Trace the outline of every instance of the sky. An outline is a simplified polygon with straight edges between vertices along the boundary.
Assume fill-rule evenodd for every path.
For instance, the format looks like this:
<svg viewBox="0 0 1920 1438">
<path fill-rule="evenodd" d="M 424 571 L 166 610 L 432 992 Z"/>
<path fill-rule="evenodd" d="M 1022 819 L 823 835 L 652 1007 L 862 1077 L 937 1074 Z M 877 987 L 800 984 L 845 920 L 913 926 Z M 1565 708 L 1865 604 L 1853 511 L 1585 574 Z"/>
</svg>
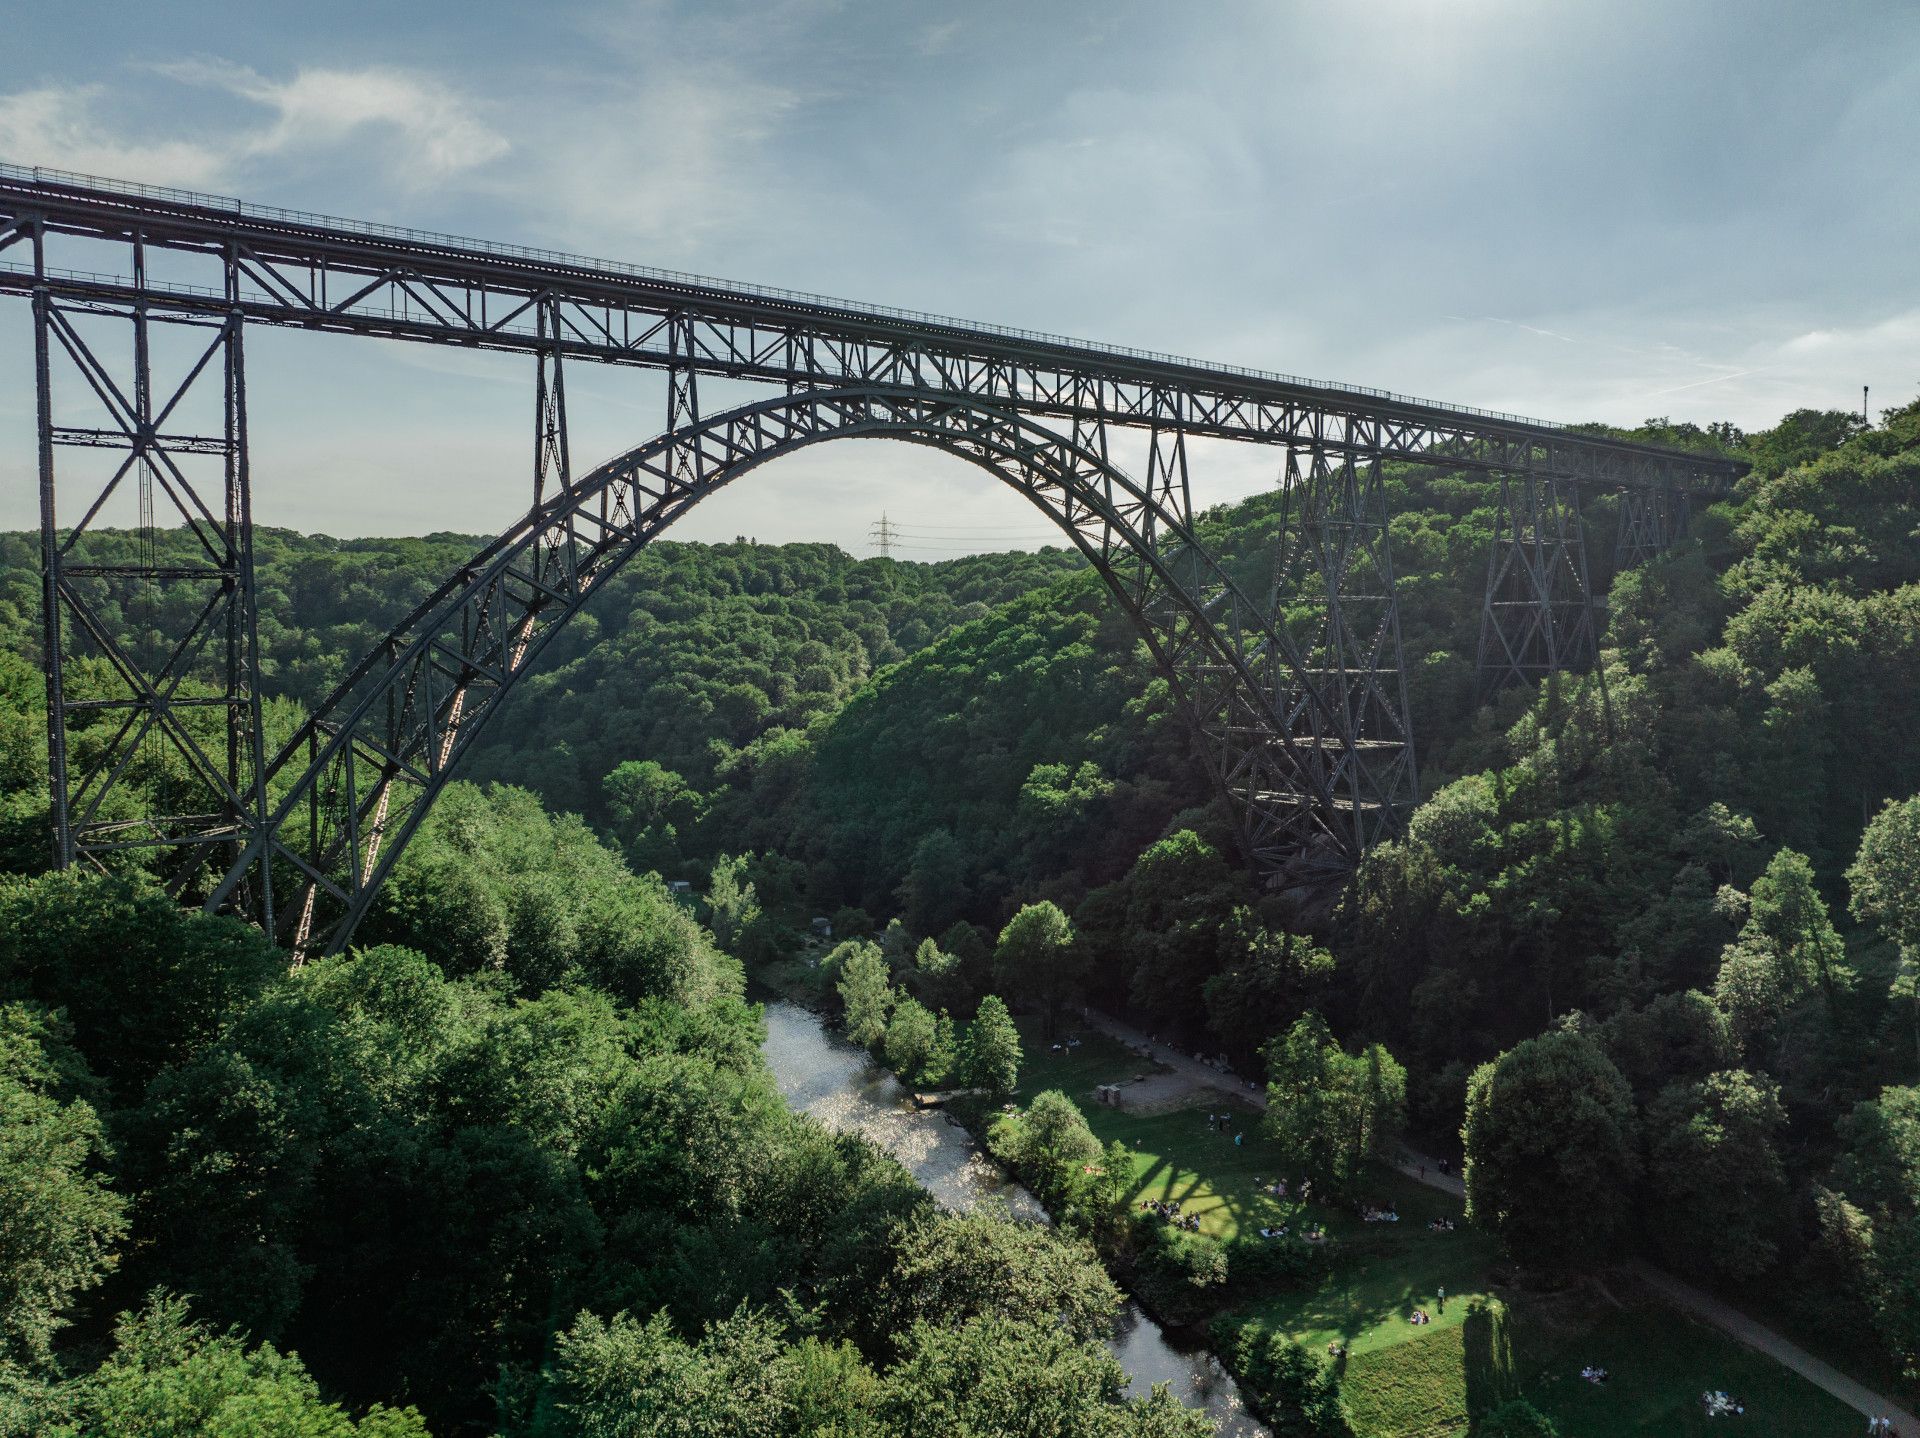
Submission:
<svg viewBox="0 0 1920 1438">
<path fill-rule="evenodd" d="M 1368 0 L 1368 4 L 777 0 L 766 3 L 413 3 L 106 5 L 19 6 L 0 52 L 0 159 L 239 195 L 263 203 L 549 247 L 1242 364 L 1566 421 L 1723 420 L 1758 429 L 1801 407 L 1882 409 L 1920 392 L 1920 4 L 1691 0 Z M 259 522 L 342 535 L 496 530 L 525 510 L 532 462 L 533 360 L 345 337 L 260 332 L 247 342 L 255 508 Z M 954 458 L 872 440 L 822 445 L 768 466 L 693 511 L 674 537 L 830 540 L 863 555 L 882 512 L 906 533 L 901 558 L 1042 543 L 1046 524 L 1011 491 Z M 644 441 L 662 427 L 656 383 L 634 372 L 572 365 L 567 375 L 576 470 Z M 0 529 L 36 525 L 28 314 L 0 300 Z M 1213 444 L 1192 453 L 1196 502 L 1238 498 L 1275 482 L 1277 451 Z"/>
</svg>

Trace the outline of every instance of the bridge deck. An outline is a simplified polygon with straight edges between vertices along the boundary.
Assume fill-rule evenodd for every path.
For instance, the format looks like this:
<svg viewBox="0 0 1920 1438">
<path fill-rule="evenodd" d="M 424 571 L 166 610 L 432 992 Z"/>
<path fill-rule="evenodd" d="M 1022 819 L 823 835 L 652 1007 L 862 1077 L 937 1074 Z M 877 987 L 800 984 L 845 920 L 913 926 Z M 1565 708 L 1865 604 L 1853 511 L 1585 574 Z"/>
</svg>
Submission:
<svg viewBox="0 0 1920 1438">
<path fill-rule="evenodd" d="M 289 325 L 488 348 L 558 352 L 608 362 L 675 368 L 790 384 L 881 383 L 985 399 L 1028 412 L 1473 468 L 1528 470 L 1603 484 L 1720 493 L 1745 469 L 1739 462 L 1620 441 L 1525 417 L 1282 374 L 633 265 L 248 204 L 236 199 L 0 163 L 0 293 L 42 286 L 70 301 L 123 301 L 135 293 L 152 303 Z M 206 282 L 64 268 L 49 262 L 62 236 L 195 253 L 218 263 Z"/>
</svg>

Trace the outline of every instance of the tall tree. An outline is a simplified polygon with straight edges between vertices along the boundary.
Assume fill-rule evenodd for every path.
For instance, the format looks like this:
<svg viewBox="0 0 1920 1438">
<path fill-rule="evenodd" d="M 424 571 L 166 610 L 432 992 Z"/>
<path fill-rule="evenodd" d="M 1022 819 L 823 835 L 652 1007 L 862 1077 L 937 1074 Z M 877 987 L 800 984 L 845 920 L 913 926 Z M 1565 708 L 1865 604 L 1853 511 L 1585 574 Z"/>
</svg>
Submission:
<svg viewBox="0 0 1920 1438">
<path fill-rule="evenodd" d="M 1406 1072 L 1380 1044 L 1369 1045 L 1359 1056 L 1345 1053 L 1321 1015 L 1309 1011 L 1268 1047 L 1269 1103 L 1264 1131 L 1323 1186 L 1350 1189 L 1370 1159 L 1388 1154 L 1404 1127 Z"/>
<path fill-rule="evenodd" d="M 912 997 L 902 997 L 896 1003 L 884 1034 L 883 1050 L 886 1064 L 908 1082 L 940 1082 L 945 1073 L 929 1073 L 929 1060 L 936 1041 L 936 1020 L 929 1010 Z"/>
<path fill-rule="evenodd" d="M 745 854 L 731 857 L 723 853 L 717 860 L 711 873 L 707 898 L 710 915 L 709 922 L 716 940 L 725 951 L 745 960 L 764 957 L 764 917 L 754 884 L 744 876 L 752 856 Z"/>
<path fill-rule="evenodd" d="M 1055 1026 L 1060 1009 L 1078 993 L 1087 967 L 1087 956 L 1077 943 L 1068 917 L 1051 900 L 1023 906 L 1002 929 L 994 954 L 995 981 L 1002 991 L 1033 1005 L 1042 1013 L 1049 1035 Z"/>
<path fill-rule="evenodd" d="M 887 1022 L 895 997 L 890 985 L 888 965 L 878 945 L 870 942 L 861 942 L 850 946 L 852 950 L 841 963 L 837 987 L 844 1006 L 844 1020 L 849 1038 L 861 1047 L 872 1048 L 881 1042 L 887 1031 Z"/>
<path fill-rule="evenodd" d="M 1526 1041 L 1475 1071 L 1469 1083 L 1463 1139 L 1468 1218 L 1498 1235 L 1519 1262 L 1548 1269 L 1578 1268 L 1605 1260 L 1626 1222 L 1638 1166 L 1632 1093 L 1625 1080 L 1592 1040 L 1574 1032 L 1554 1031 Z"/>
<path fill-rule="evenodd" d="M 1899 948 L 1900 968 L 1892 983 L 1892 995 L 1906 1006 L 1911 1018 L 1915 1065 L 1908 1072 L 1920 1074 L 1920 795 L 1899 802 L 1889 801 L 1865 829 L 1854 863 L 1847 874 L 1852 893 L 1850 911 L 1857 920 L 1872 925 Z"/>
<path fill-rule="evenodd" d="M 1285 1029 L 1320 1000 L 1334 974 L 1334 957 L 1307 937 L 1269 930 L 1247 907 L 1236 908 L 1218 938 L 1223 970 L 1206 981 L 1203 991 L 1210 1029 L 1231 1061 L 1244 1072 L 1256 1063 L 1262 1044 Z"/>
<path fill-rule="evenodd" d="M 1875 1319 L 1875 1331 L 1886 1351 L 1910 1371 L 1920 1368 L 1920 1086 L 1889 1086 L 1872 1099 L 1859 1102 L 1837 1128 L 1844 1148 L 1833 1177 L 1845 1194 L 1846 1202 L 1830 1205 L 1837 1226 L 1852 1230 L 1852 1262 L 1842 1269 Z"/>
<path fill-rule="evenodd" d="M 1844 961 L 1844 947 L 1832 924 L 1807 858 L 1789 848 L 1777 852 L 1751 889 L 1746 920 L 1734 942 L 1724 952 L 1714 994 L 1747 1046 L 1763 1056 L 1785 1015 L 1818 987 L 1830 1001 L 1853 979 Z"/>
<path fill-rule="evenodd" d="M 1003 1152 L 1050 1202 L 1066 1195 L 1075 1186 L 1083 1170 L 1101 1156 L 1100 1145 L 1077 1106 L 1060 1090 L 1046 1090 L 1036 1095 L 1023 1113 L 1008 1116 L 994 1133 L 996 1151 Z"/>
<path fill-rule="evenodd" d="M 1649 1155 L 1647 1179 L 1658 1216 L 1652 1232 L 1667 1261 L 1676 1268 L 1710 1277 L 1737 1280 L 1752 1279 L 1772 1265 L 1788 1218 L 1788 1183 L 1775 1143 L 1787 1120 L 1774 1084 L 1737 1069 L 1666 1088 L 1647 1109 L 1646 1120 Z"/>
<path fill-rule="evenodd" d="M 116 1245 L 126 1232 L 125 1201 L 108 1186 L 105 1170 L 109 1152 L 100 1119 L 83 1094 L 98 1089 L 56 1021 L 42 1011 L 17 1004 L 0 1004 L 0 1216 L 0 1367 L 45 1365 L 51 1358 L 53 1336 L 66 1324 L 68 1310 L 83 1293 L 99 1284 L 116 1264 Z"/>
<path fill-rule="evenodd" d="M 938 828 L 924 835 L 915 846 L 909 868 L 899 890 L 905 924 L 913 934 L 932 935 L 958 919 L 968 903 L 966 854 L 948 829 Z"/>
<path fill-rule="evenodd" d="M 1022 1055 L 1018 1032 L 1004 1003 L 997 995 L 989 994 L 983 999 L 966 1035 L 964 1065 L 966 1079 L 971 1085 L 983 1088 L 997 1096 L 1007 1096 L 1016 1090 Z"/>
</svg>

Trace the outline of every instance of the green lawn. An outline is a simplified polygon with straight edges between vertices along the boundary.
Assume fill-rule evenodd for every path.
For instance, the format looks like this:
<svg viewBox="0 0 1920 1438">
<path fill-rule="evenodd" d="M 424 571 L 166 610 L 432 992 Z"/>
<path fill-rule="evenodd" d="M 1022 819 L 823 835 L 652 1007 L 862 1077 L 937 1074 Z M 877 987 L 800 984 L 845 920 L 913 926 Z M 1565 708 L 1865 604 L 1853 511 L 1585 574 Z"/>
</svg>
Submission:
<svg viewBox="0 0 1920 1438">
<path fill-rule="evenodd" d="M 1434 1329 L 1394 1346 L 1354 1354 L 1345 1366 L 1342 1389 L 1357 1435 L 1437 1435 L 1466 1433 L 1469 1414 L 1509 1397 L 1524 1396 L 1551 1418 L 1564 1438 L 1709 1438 L 1713 1435 L 1763 1434 L 1773 1438 L 1838 1438 L 1858 1432 L 1864 1423 L 1852 1410 L 1768 1360 L 1738 1346 L 1711 1330 L 1664 1309 L 1609 1309 L 1600 1313 L 1568 1312 L 1566 1304 L 1507 1305 L 1474 1306 L 1463 1324 Z M 1700 1408 L 1699 1395 L 1708 1387 L 1725 1390 L 1744 1399 L 1748 1412 L 1740 1419 L 1709 1419 Z M 1604 1386 L 1591 1384 L 1578 1375 L 1588 1363 L 1603 1367 L 1612 1375 Z"/>
<path fill-rule="evenodd" d="M 1431 1234 L 1425 1223 L 1437 1214 L 1461 1219 L 1460 1201 L 1388 1169 L 1377 1170 L 1366 1187 L 1372 1203 L 1397 1207 L 1399 1223 L 1368 1224 L 1352 1213 L 1301 1203 L 1285 1154 L 1258 1133 L 1258 1112 L 1225 1097 L 1166 1114 L 1134 1115 L 1092 1104 L 1094 1085 L 1130 1079 L 1145 1062 L 1113 1041 L 1090 1034 L 1081 1048 L 1059 1055 L 1030 1038 L 1020 1097 L 1057 1087 L 1076 1100 L 1102 1142 L 1118 1138 L 1136 1152 L 1134 1204 L 1144 1197 L 1178 1202 L 1200 1217 L 1202 1230 L 1229 1242 L 1258 1243 L 1262 1225 L 1320 1223 L 1337 1245 L 1333 1270 L 1312 1288 L 1271 1294 L 1231 1316 L 1270 1324 L 1321 1352 L 1335 1339 L 1347 1347 L 1342 1386 L 1358 1438 L 1422 1438 L 1466 1434 L 1470 1414 L 1518 1393 L 1552 1416 L 1565 1438 L 1644 1438 L 1740 1432 L 1777 1438 L 1844 1438 L 1865 1426 L 1853 1411 L 1780 1366 L 1663 1307 L 1619 1309 L 1593 1289 L 1553 1301 L 1505 1297 L 1495 1290 L 1496 1244 L 1463 1224 L 1453 1234 Z M 1698 1399 L 1707 1388 L 1726 1389 L 1749 1401 L 1744 1420 L 1707 1420 Z M 1217 1111 L 1234 1108 L 1241 1144 L 1207 1126 L 1208 1103 Z M 1578 1370 L 1593 1362 L 1615 1375 L 1602 1387 L 1580 1380 Z M 1288 1179 L 1293 1197 L 1281 1203 L 1261 1190 L 1278 1176 Z M 1433 1321 L 1417 1327 L 1408 1320 L 1423 1308 Z"/>
<path fill-rule="evenodd" d="M 1094 1107 L 1094 1089 L 1098 1084 L 1129 1081 L 1137 1074 L 1163 1072 L 1165 1066 L 1134 1053 L 1119 1042 L 1099 1032 L 1078 1027 L 1070 1016 L 1061 1020 L 1055 1038 L 1064 1044 L 1061 1052 L 1053 1052 L 1050 1041 L 1042 1037 L 1038 1018 L 1023 1016 L 1016 1019 L 1023 1050 L 1017 1097 L 1023 1105 L 1039 1092 L 1058 1088 L 1085 1110 Z M 1064 1038 L 1070 1035 L 1082 1040 L 1078 1047 L 1065 1049 Z"/>
</svg>

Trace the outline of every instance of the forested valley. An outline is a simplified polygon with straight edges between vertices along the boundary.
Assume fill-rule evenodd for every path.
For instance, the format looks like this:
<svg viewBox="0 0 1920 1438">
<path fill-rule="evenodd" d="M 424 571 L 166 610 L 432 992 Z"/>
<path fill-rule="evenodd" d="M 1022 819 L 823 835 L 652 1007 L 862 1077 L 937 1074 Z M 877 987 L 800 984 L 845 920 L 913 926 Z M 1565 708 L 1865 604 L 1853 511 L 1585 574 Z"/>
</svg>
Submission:
<svg viewBox="0 0 1920 1438">
<path fill-rule="evenodd" d="M 1389 471 L 1388 502 L 1422 799 L 1402 837 L 1372 850 L 1337 901 L 1256 887 L 1163 680 L 1095 575 L 1065 548 L 920 565 L 808 545 L 657 543 L 620 574 L 518 690 L 402 858 L 348 955 L 296 965 L 249 927 L 182 909 L 132 856 L 115 874 L 50 873 L 35 535 L 0 544 L 0 1433 L 1201 1435 L 1210 1425 L 1167 1392 L 1128 1401 L 1105 1338 L 1123 1286 L 1218 1352 L 1277 1434 L 1409 1433 L 1379 1394 L 1437 1382 L 1296 1305 L 1364 1267 L 1400 1154 L 1459 1166 L 1466 1224 L 1491 1257 L 1456 1284 L 1454 1344 L 1500 1330 L 1530 1356 L 1521 1320 L 1638 1258 L 1751 1309 L 1886 1392 L 1920 1392 L 1920 662 L 1920 403 L 1879 417 L 1802 410 L 1762 434 L 1652 422 L 1632 438 L 1746 457 L 1753 471 L 1665 556 L 1611 573 L 1616 497 L 1591 496 L 1585 514 L 1604 624 L 1599 667 L 1477 702 L 1473 667 L 1496 479 L 1411 465 Z M 908 1083 L 932 1091 L 1049 1205 L 1053 1227 L 940 1211 L 888 1154 L 789 1111 L 767 1070 L 747 976 L 827 1012 Z M 262 675 L 279 735 L 482 539 L 351 539 L 260 533 Z M 1081 1069 L 1090 1011 L 1208 1059 L 1267 1104 L 1218 1124 L 1259 1151 L 1202 1229 L 1162 1221 L 1149 1158 L 1196 1109 L 1105 1128 Z M 1580 1426 L 1587 1392 L 1535 1387 L 1515 1363 L 1512 1383 L 1444 1398 L 1481 1434 L 1662 1430 Z M 1199 535 L 1247 593 L 1269 592 L 1282 506 L 1276 493 L 1206 512 Z M 183 621 L 161 590 L 112 616 L 130 650 L 161 652 Z M 165 809 L 174 762 L 156 745 L 119 802 Z"/>
</svg>

